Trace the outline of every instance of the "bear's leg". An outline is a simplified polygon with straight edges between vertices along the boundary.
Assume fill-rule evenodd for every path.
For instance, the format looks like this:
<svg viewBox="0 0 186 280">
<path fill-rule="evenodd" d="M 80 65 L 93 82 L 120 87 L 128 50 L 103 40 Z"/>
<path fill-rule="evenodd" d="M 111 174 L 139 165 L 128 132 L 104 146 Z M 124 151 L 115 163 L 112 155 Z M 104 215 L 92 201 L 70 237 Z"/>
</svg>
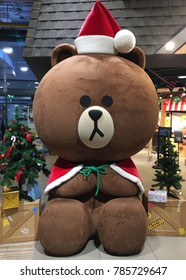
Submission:
<svg viewBox="0 0 186 280">
<path fill-rule="evenodd" d="M 145 242 L 147 231 L 147 215 L 141 202 L 137 197 L 130 197 L 128 198 L 119 198 L 113 199 L 108 202 L 102 206 L 102 210 L 99 215 L 97 228 L 99 239 L 103 246 L 106 251 L 112 254 L 119 255 L 130 255 L 139 253 L 143 248 Z"/>
<path fill-rule="evenodd" d="M 87 209 L 85 205 L 77 200 L 69 199 L 56 198 L 48 201 L 44 209 L 41 214 L 39 221 L 39 225 L 38 232 L 40 242 L 43 247 L 46 254 L 54 255 L 59 256 L 66 256 L 74 254 L 81 250 L 86 244 L 89 238 L 90 234 L 91 220 Z"/>
</svg>

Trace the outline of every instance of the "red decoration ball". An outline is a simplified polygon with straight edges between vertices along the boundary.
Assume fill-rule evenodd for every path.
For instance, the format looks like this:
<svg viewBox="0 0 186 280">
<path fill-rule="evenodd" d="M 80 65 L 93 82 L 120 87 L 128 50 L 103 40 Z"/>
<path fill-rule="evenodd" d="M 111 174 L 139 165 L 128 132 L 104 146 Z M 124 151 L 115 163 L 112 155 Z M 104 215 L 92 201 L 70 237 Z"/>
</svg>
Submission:
<svg viewBox="0 0 186 280">
<path fill-rule="evenodd" d="M 7 164 L 5 163 L 3 163 L 1 164 L 1 168 L 4 172 L 6 170 L 7 166 Z"/>
<path fill-rule="evenodd" d="M 10 133 L 12 130 L 11 126 L 8 130 Z"/>
<path fill-rule="evenodd" d="M 13 123 L 16 121 L 13 119 L 10 121 Z"/>
<path fill-rule="evenodd" d="M 22 124 L 20 127 L 20 130 L 23 130 L 24 128 L 24 126 Z"/>
<path fill-rule="evenodd" d="M 5 137 L 3 137 L 3 141 L 6 142 L 7 140 L 7 138 Z"/>
<path fill-rule="evenodd" d="M 1 154 L 0 157 L 2 159 L 6 158 L 5 157 L 5 154 Z"/>
<path fill-rule="evenodd" d="M 16 142 L 19 144 L 22 142 L 19 140 Z"/>
</svg>

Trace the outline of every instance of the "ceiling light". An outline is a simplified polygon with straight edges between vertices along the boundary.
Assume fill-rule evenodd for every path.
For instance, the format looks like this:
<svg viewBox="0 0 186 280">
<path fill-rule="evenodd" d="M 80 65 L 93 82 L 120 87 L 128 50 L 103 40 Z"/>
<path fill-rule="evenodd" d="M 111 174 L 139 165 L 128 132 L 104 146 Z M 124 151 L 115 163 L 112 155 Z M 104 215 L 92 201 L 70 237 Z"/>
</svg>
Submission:
<svg viewBox="0 0 186 280">
<path fill-rule="evenodd" d="M 20 67 L 21 71 L 25 72 L 28 71 L 28 67 L 24 67 L 26 66 L 22 67 L 21 68 Z"/>
<path fill-rule="evenodd" d="M 13 52 L 13 48 L 9 47 L 5 47 L 4 49 L 3 47 L 3 51 L 8 54 L 11 54 Z"/>
<path fill-rule="evenodd" d="M 183 76 L 178 76 L 179 79 L 185 79 L 186 77 L 186 76 L 182 75 Z"/>
<path fill-rule="evenodd" d="M 168 42 L 165 46 L 166 50 L 170 51 L 174 49 L 175 45 L 173 41 Z"/>
</svg>

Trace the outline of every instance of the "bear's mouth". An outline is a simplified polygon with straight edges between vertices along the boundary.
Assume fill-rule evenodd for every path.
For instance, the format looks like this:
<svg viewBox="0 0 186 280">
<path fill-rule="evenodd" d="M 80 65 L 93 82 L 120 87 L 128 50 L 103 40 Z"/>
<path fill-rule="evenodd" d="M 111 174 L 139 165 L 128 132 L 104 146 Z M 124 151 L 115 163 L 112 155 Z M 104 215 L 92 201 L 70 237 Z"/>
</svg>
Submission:
<svg viewBox="0 0 186 280">
<path fill-rule="evenodd" d="M 96 134 L 97 133 L 100 137 L 104 137 L 104 135 L 99 129 L 97 126 L 97 122 L 95 123 L 94 124 L 94 128 L 90 136 L 89 140 L 92 141 L 94 137 Z"/>
<path fill-rule="evenodd" d="M 110 114 L 107 110 L 102 107 L 98 106 L 93 106 L 88 108 L 81 114 L 81 115 L 79 119 L 78 126 L 78 134 L 80 139 L 83 143 L 85 145 L 91 148 L 95 149 L 105 147 L 111 140 L 113 136 L 114 132 L 114 126 L 112 118 Z"/>
<path fill-rule="evenodd" d="M 100 129 L 98 127 L 98 121 L 99 119 L 102 115 L 102 111 L 98 110 L 90 110 L 88 113 L 91 119 L 93 120 L 94 124 L 94 129 L 93 129 L 91 134 L 89 138 L 89 139 L 91 142 L 94 138 L 96 134 L 97 133 L 100 137 L 104 137 L 104 135 Z"/>
</svg>

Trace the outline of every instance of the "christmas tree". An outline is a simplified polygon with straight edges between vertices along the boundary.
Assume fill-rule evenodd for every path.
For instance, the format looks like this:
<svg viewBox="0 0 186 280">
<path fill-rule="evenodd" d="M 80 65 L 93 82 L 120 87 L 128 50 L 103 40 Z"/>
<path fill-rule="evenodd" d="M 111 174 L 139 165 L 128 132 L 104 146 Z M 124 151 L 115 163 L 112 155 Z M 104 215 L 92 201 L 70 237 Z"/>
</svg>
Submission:
<svg viewBox="0 0 186 280">
<path fill-rule="evenodd" d="M 181 172 L 179 164 L 179 155 L 177 151 L 175 149 L 175 145 L 171 143 L 171 138 L 167 135 L 165 135 L 164 140 L 161 146 L 160 145 L 160 150 L 158 162 L 158 167 L 155 171 L 155 173 L 156 179 L 153 180 L 158 182 L 157 183 L 152 185 L 154 187 L 159 187 L 162 191 L 165 187 L 167 190 L 168 195 L 173 187 L 175 189 L 180 191 L 182 186 L 180 182 L 182 180 L 182 176 L 180 176 L 180 172 Z"/>
<path fill-rule="evenodd" d="M 0 183 L 2 187 L 9 187 L 16 184 L 19 186 L 19 190 L 23 195 L 22 187 L 25 183 L 30 184 L 34 184 L 37 180 L 41 171 L 47 176 L 49 175 L 49 171 L 46 167 L 46 161 L 42 151 L 37 149 L 33 141 L 37 138 L 31 132 L 29 127 L 24 124 L 24 118 L 19 115 L 19 109 L 17 105 L 15 108 L 15 118 L 9 122 L 6 130 L 2 140 L 0 143 Z"/>
</svg>

